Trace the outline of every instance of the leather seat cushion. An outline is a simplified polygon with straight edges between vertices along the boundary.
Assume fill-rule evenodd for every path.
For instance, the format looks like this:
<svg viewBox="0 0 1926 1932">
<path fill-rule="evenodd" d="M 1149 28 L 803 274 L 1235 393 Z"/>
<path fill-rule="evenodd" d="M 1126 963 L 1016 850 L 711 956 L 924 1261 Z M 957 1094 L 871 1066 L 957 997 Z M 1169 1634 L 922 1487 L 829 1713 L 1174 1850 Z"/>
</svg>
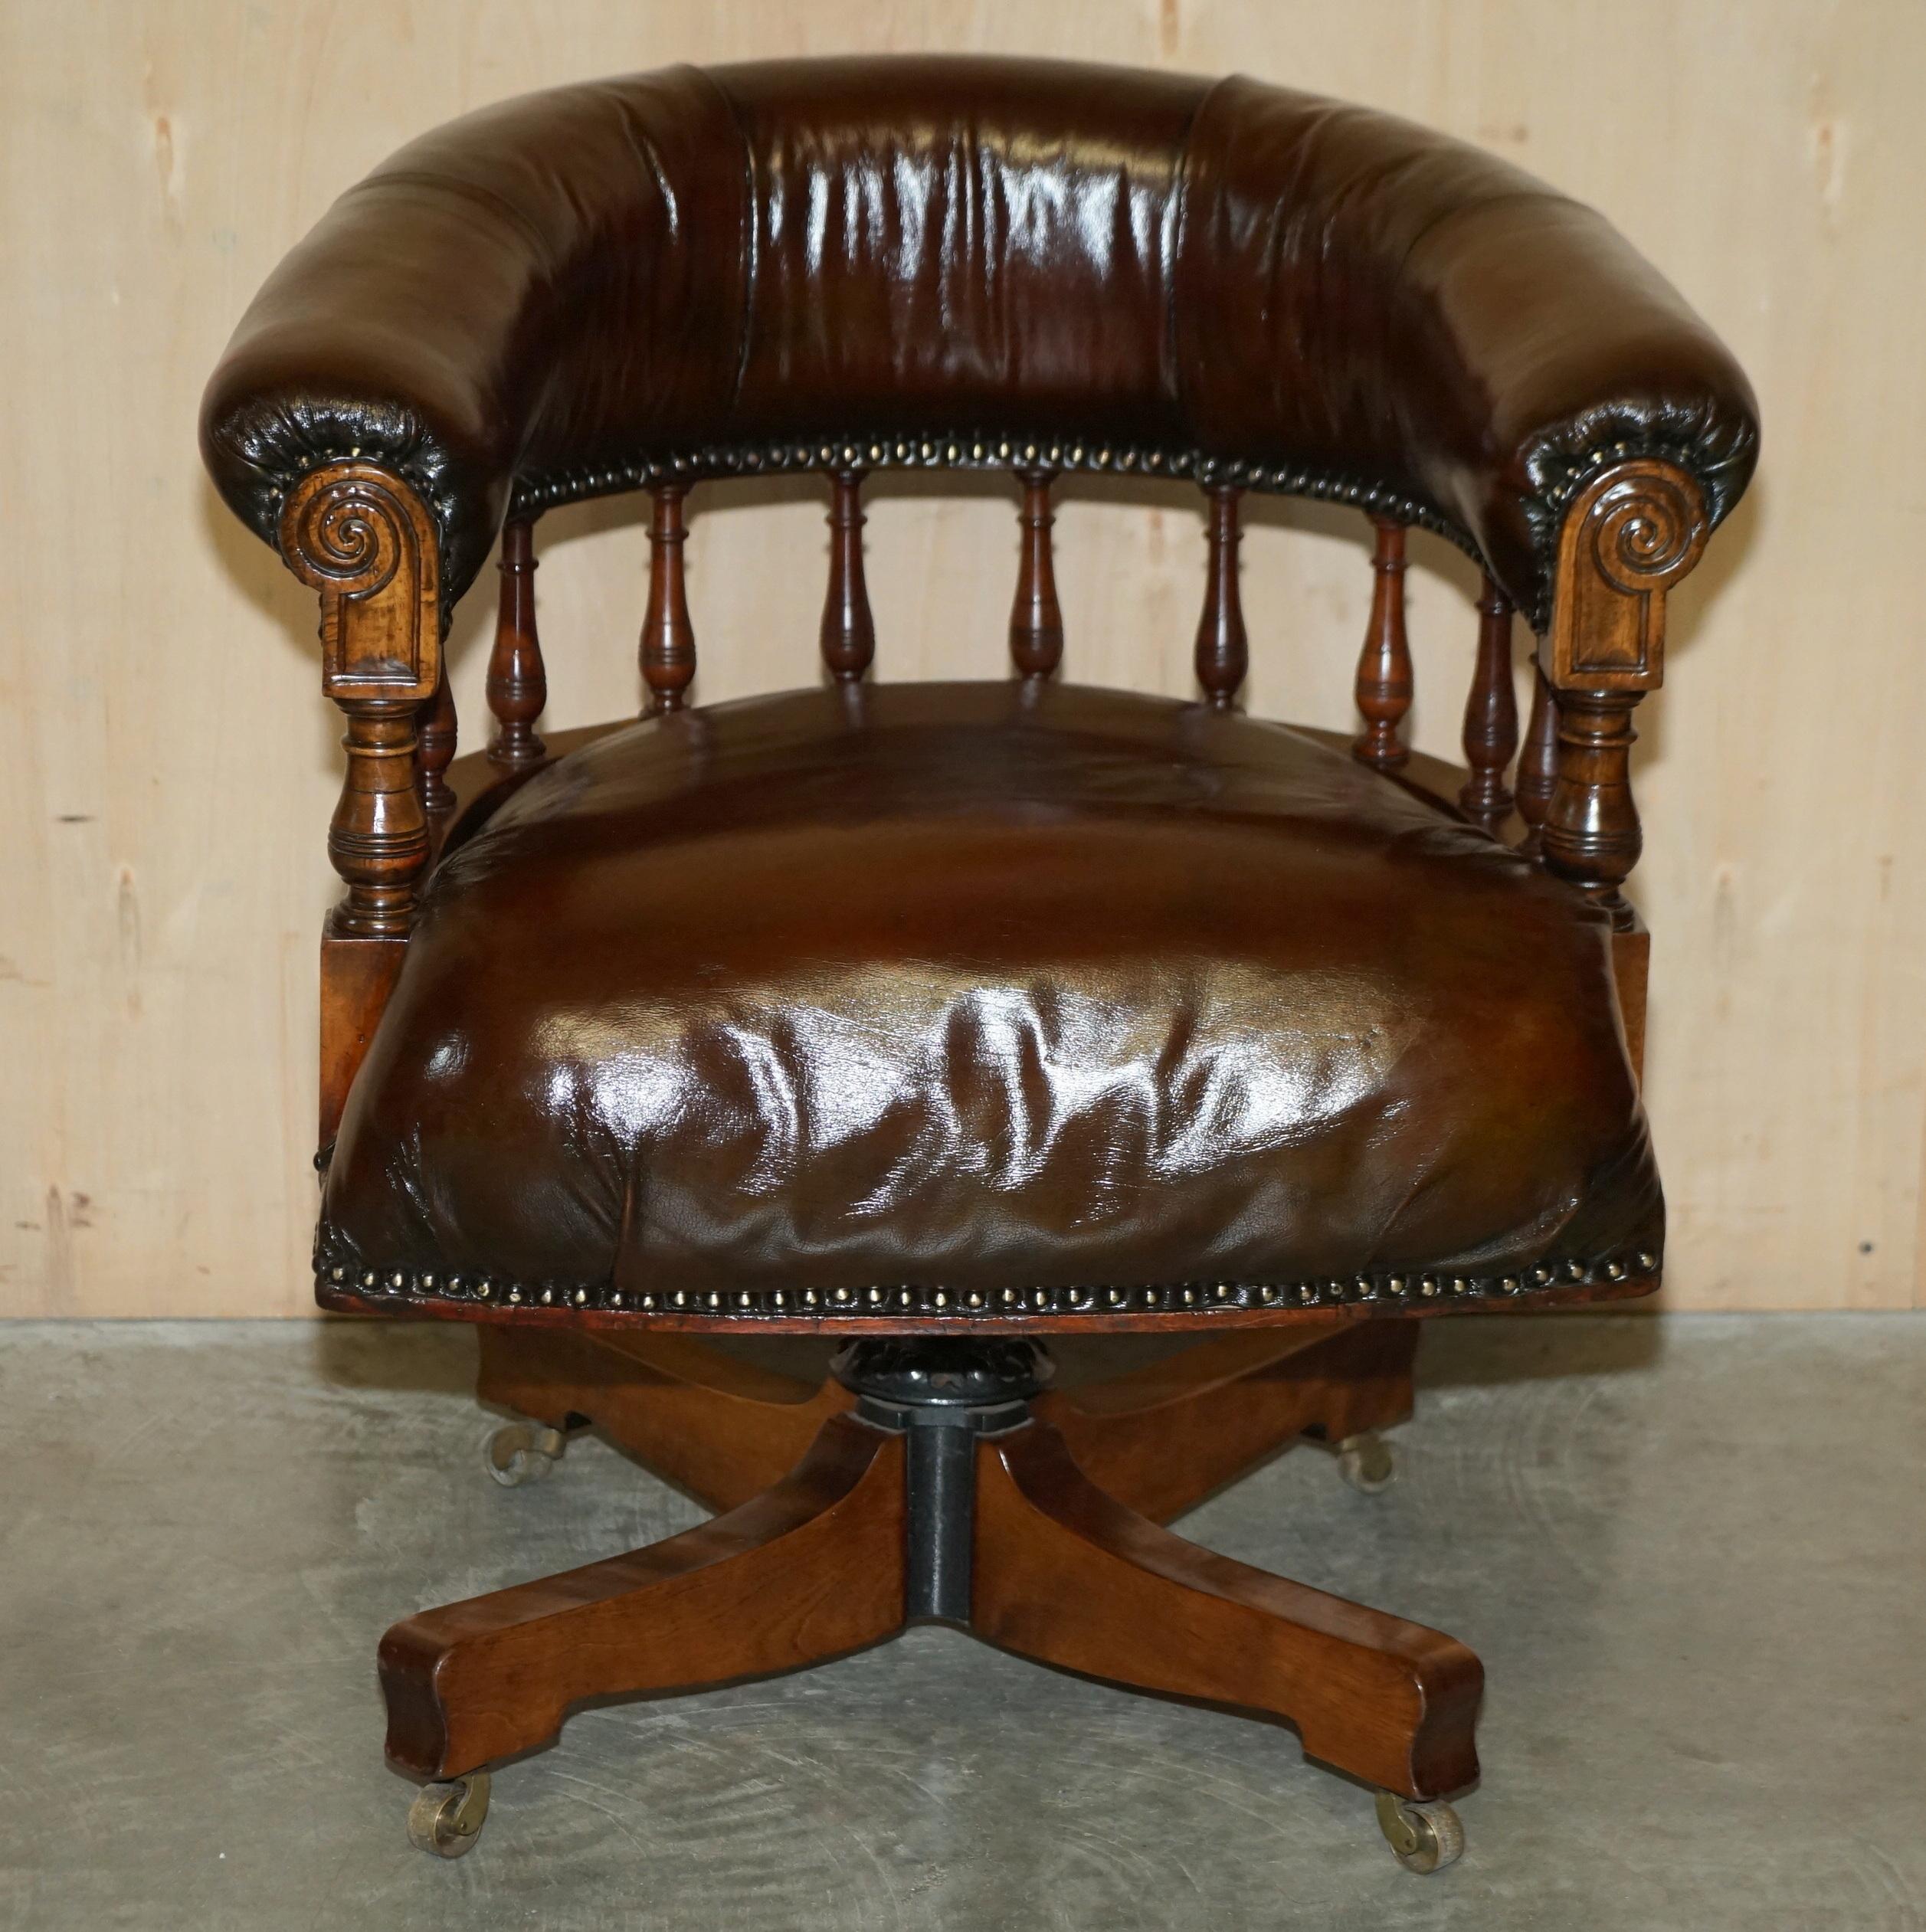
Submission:
<svg viewBox="0 0 1926 1932">
<path fill-rule="evenodd" d="M 1614 1001 L 1606 919 L 1533 864 L 1372 771 L 1285 727 L 1143 695 L 973 683 L 807 690 L 647 720 L 598 740 L 538 774 L 434 873 L 395 990 L 355 1082 L 325 1180 L 326 1251 L 372 1266 L 701 1295 L 938 1282 L 958 1288 L 1309 1279 L 1392 1269 L 1500 1270 L 1659 1248 L 1662 1200 Z"/>
</svg>

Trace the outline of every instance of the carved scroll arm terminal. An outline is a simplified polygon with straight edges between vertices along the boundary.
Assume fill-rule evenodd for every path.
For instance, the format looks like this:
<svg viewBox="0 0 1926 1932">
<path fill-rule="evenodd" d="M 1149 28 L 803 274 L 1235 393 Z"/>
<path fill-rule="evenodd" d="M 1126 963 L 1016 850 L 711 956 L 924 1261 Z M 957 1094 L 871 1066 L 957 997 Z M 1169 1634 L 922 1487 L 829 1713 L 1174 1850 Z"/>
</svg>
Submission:
<svg viewBox="0 0 1926 1932">
<path fill-rule="evenodd" d="M 1620 890 L 1639 856 L 1643 835 L 1629 781 L 1633 712 L 1641 696 L 1662 681 L 1666 594 L 1702 555 L 1709 528 L 1703 493 L 1695 479 L 1673 463 L 1636 458 L 1602 468 L 1573 499 L 1561 532 L 1551 627 L 1540 646 L 1539 665 L 1557 703 L 1556 778 L 1541 826 L 1541 854 L 1548 869 L 1593 896 L 1623 925 L 1632 919 Z"/>
<path fill-rule="evenodd" d="M 441 668 L 438 555 L 434 524 L 414 493 L 395 476 L 373 466 L 351 461 L 313 472 L 290 493 L 280 519 L 280 550 L 292 571 L 319 593 L 323 689 L 346 716 L 347 774 L 329 834 L 329 856 L 348 889 L 330 919 L 331 932 L 360 937 L 405 937 L 411 922 L 431 840 L 417 777 L 417 715 L 436 692 Z"/>
</svg>

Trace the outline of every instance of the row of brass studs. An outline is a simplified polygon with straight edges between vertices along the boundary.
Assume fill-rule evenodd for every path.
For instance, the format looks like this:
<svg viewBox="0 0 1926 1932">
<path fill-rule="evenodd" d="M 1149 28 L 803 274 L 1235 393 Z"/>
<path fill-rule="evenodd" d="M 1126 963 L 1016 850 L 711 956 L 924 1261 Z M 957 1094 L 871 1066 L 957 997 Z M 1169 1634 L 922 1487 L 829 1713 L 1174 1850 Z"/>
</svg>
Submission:
<svg viewBox="0 0 1926 1932">
<path fill-rule="evenodd" d="M 1621 440 L 1612 444 L 1594 447 L 1577 456 L 1551 460 L 1561 473 L 1558 480 L 1543 485 L 1538 499 L 1554 513 L 1554 522 L 1590 476 L 1603 467 L 1633 459 L 1664 460 L 1685 468 L 1691 467 L 1694 453 L 1684 447 L 1644 440 Z"/>
<path fill-rule="evenodd" d="M 517 476 L 507 515 L 515 519 L 587 497 L 677 482 L 829 469 L 905 467 L 1069 470 L 1193 480 L 1206 488 L 1227 485 L 1341 503 L 1430 529 L 1480 562 L 1482 555 L 1469 535 L 1428 503 L 1375 483 L 1305 467 L 1213 457 L 1200 452 L 1092 442 L 948 435 L 715 446 L 599 467 Z M 345 453 L 314 458 L 310 469 L 362 458 L 358 445 Z M 295 486 L 299 479 L 269 485 L 267 497 L 278 504 Z M 434 493 L 397 464 L 396 470 L 431 503 Z"/>
<path fill-rule="evenodd" d="M 637 1313 L 681 1313 L 728 1318 L 793 1316 L 896 1315 L 1015 1318 L 1025 1315 L 1230 1311 L 1270 1308 L 1318 1308 L 1376 1302 L 1413 1306 L 1461 1300 L 1518 1297 L 1560 1289 L 1650 1277 L 1658 1271 L 1659 1257 L 1649 1251 L 1590 1264 L 1576 1259 L 1544 1262 L 1519 1273 L 1489 1278 L 1437 1273 L 1368 1275 L 1286 1284 L 1219 1283 L 1141 1287 L 1006 1288 L 996 1291 L 906 1286 L 741 1292 L 628 1292 L 604 1284 L 520 1283 L 488 1275 L 372 1268 L 339 1259 L 325 1246 L 316 1259 L 316 1275 L 324 1289 L 397 1298 Z"/>
<path fill-rule="evenodd" d="M 518 478 L 511 515 L 524 516 L 585 497 L 676 481 L 809 470 L 912 467 L 1068 470 L 1191 479 L 1207 487 L 1228 485 L 1343 503 L 1433 529 L 1476 559 L 1479 554 L 1469 535 L 1430 505 L 1376 483 L 1303 467 L 1217 458 L 1192 450 L 1174 450 L 1076 439 L 1023 439 L 972 434 L 862 439 L 838 438 L 712 447 L 606 467 Z"/>
</svg>

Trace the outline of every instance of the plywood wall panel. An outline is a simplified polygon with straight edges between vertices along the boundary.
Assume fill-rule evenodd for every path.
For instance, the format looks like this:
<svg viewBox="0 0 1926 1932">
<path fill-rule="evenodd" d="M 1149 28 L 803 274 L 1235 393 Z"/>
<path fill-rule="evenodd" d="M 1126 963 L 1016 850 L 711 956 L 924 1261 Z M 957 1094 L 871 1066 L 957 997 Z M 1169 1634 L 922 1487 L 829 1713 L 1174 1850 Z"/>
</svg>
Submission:
<svg viewBox="0 0 1926 1932">
<path fill-rule="evenodd" d="M 1374 102 L 1477 140 L 1604 208 L 1721 329 L 1758 382 L 1767 423 L 1767 467 L 1756 494 L 1679 597 L 1669 689 L 1642 710 L 1639 781 L 1650 837 L 1637 889 L 1656 933 L 1649 1092 L 1673 1204 L 1672 1302 L 1694 1307 L 1894 1306 L 1918 1298 L 1926 1097 L 1926 899 L 1915 736 L 1926 670 L 1911 613 L 1926 516 L 1918 450 L 1926 439 L 1926 270 L 1916 236 L 1926 135 L 1911 95 L 1926 62 L 1926 11 L 1905 0 L 1543 5 L 1543 0 L 813 0 L 813 5 L 403 0 L 377 8 L 326 0 L 129 0 L 0 10 L 0 338 L 6 345 L 0 499 L 0 1314 L 292 1314 L 307 1306 L 316 925 L 332 890 L 322 839 L 338 781 L 337 719 L 320 699 L 310 601 L 212 498 L 194 455 L 199 387 L 251 290 L 337 192 L 421 127 L 522 88 L 667 61 L 873 48 L 984 47 L 1230 69 Z M 999 674 L 1015 553 L 1012 493 L 918 477 L 872 486 L 869 571 L 884 677 Z M 1184 692 L 1204 552 L 1194 496 L 1077 482 L 1065 489 L 1057 537 L 1070 676 Z M 697 494 L 689 561 L 706 698 L 767 689 L 811 676 L 825 542 L 820 500 L 806 484 Z M 1316 506 L 1255 506 L 1244 553 L 1255 709 L 1342 726 L 1370 585 L 1362 529 Z M 558 725 L 631 709 L 647 554 L 632 505 L 590 505 L 544 520 L 539 586 Z M 1473 641 L 1469 567 L 1420 535 L 1410 582 L 1420 744 L 1452 748 Z M 483 721 L 488 587 L 457 615 L 452 650 L 465 731 Z"/>
</svg>

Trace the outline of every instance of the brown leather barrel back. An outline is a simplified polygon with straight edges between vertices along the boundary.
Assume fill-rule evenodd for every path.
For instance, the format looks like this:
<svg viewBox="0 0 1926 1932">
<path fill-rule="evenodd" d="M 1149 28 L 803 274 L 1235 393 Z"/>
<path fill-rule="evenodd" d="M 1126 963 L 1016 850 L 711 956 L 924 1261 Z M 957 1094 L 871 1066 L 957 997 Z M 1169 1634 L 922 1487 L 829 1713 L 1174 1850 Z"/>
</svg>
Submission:
<svg viewBox="0 0 1926 1932">
<path fill-rule="evenodd" d="M 682 69 L 535 94 L 465 118 L 415 142 L 342 198 L 262 290 L 210 386 L 203 427 L 210 465 L 229 500 L 270 540 L 284 493 L 310 469 L 358 450 L 413 483 L 439 522 L 451 591 L 472 578 L 511 499 L 528 510 L 654 479 L 792 467 L 844 442 L 889 459 L 1007 464 L 1038 444 L 1060 465 L 1229 476 L 1254 488 L 1342 497 L 1433 525 L 1479 553 L 1540 622 L 1562 493 L 1587 457 L 1617 444 L 1666 455 L 1698 476 L 1716 519 L 1750 474 L 1757 432 L 1745 378 L 1673 290 L 1599 217 L 1495 159 L 1394 118 L 1256 83 L 1032 61 L 917 56 Z"/>
</svg>

